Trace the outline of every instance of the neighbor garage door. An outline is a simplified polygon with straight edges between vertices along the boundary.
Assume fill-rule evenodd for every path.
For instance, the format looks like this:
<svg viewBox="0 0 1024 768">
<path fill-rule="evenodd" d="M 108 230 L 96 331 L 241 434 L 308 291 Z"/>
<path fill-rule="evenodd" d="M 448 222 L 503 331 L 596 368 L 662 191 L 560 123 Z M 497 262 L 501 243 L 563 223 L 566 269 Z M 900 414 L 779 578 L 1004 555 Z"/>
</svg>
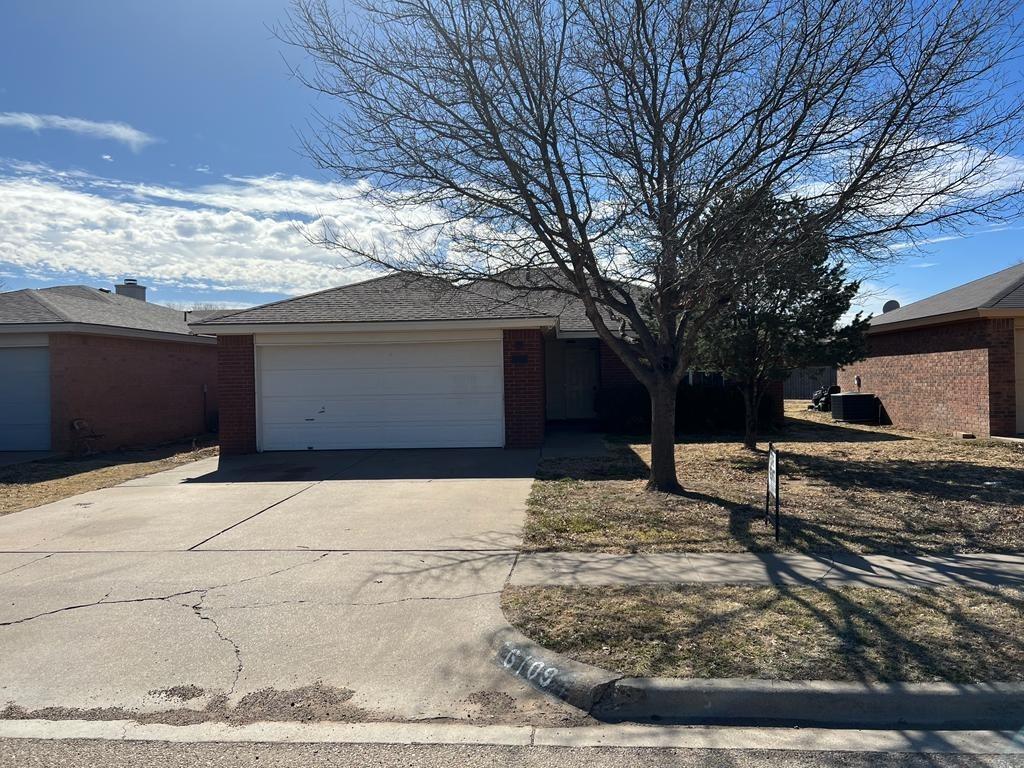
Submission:
<svg viewBox="0 0 1024 768">
<path fill-rule="evenodd" d="M 50 448 L 50 404 L 49 351 L 47 347 L 0 347 L 0 443 L 0 450 L 46 450 Z"/>
<path fill-rule="evenodd" d="M 499 447 L 503 445 L 503 365 L 500 339 L 450 341 L 322 344 L 303 346 L 258 346 L 260 449 L 265 450 L 442 447 Z"/>
</svg>

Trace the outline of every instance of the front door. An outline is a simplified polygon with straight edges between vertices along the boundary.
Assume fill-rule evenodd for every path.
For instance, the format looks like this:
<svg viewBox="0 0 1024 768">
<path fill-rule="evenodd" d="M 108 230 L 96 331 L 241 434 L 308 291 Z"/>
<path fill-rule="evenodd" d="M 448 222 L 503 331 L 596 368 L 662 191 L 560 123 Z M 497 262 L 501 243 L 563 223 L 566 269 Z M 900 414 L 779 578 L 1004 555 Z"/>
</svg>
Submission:
<svg viewBox="0 0 1024 768">
<path fill-rule="evenodd" d="M 595 345 L 588 343 L 570 343 L 565 344 L 564 374 L 565 398 L 565 419 L 588 419 L 596 417 L 595 399 L 598 382 L 598 359 Z"/>
</svg>

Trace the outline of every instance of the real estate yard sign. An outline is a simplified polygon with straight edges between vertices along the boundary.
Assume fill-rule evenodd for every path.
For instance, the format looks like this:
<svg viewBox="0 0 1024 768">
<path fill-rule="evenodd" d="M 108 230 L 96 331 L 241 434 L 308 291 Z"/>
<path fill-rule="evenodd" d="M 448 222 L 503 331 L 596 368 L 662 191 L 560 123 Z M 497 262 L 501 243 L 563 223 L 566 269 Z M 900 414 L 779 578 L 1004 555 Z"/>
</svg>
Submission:
<svg viewBox="0 0 1024 768">
<path fill-rule="evenodd" d="M 780 510 L 778 464 L 778 452 L 770 442 L 768 448 L 768 471 L 766 491 L 765 514 L 765 525 L 774 524 L 775 541 L 779 541 L 780 535 Z M 774 510 L 771 509 L 774 500 Z"/>
</svg>

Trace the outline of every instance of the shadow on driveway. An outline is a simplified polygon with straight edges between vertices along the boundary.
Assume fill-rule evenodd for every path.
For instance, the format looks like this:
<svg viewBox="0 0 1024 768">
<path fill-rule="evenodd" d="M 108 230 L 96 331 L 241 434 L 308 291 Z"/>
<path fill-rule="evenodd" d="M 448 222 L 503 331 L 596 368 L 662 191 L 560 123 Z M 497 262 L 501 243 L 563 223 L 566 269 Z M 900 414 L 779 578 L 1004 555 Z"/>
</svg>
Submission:
<svg viewBox="0 0 1024 768">
<path fill-rule="evenodd" d="M 540 452 L 532 450 L 478 448 L 474 449 L 414 449 L 275 452 L 220 458 L 216 471 L 187 480 L 191 483 L 283 482 L 337 480 L 416 480 L 532 478 Z"/>
</svg>

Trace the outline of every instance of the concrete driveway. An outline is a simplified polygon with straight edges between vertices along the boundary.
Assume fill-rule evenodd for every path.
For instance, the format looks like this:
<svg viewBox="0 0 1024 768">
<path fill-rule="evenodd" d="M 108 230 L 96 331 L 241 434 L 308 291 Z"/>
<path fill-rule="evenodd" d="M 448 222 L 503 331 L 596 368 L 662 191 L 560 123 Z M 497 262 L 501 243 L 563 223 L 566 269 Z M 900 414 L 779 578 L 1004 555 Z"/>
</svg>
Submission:
<svg viewBox="0 0 1024 768">
<path fill-rule="evenodd" d="M 211 459 L 0 518 L 0 704 L 9 716 L 121 718 L 127 711 L 160 721 L 295 719 L 453 719 L 486 722 L 566 722 L 576 715 L 512 679 L 492 663 L 491 637 L 505 625 L 498 598 L 513 565 L 537 452 L 489 450 L 437 450 L 265 454 L 221 463 Z"/>
</svg>

